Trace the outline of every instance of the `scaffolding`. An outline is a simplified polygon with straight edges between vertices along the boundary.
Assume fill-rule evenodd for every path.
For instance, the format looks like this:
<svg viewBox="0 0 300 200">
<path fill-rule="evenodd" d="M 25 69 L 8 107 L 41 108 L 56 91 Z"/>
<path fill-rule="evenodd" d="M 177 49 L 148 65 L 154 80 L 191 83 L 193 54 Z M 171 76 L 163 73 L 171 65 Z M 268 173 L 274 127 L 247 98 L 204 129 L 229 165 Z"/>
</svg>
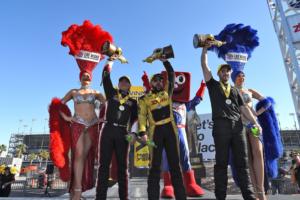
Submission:
<svg viewBox="0 0 300 200">
<path fill-rule="evenodd" d="M 282 140 L 284 147 L 285 151 L 300 150 L 300 131 L 296 130 L 282 130 L 281 132 Z"/>
<path fill-rule="evenodd" d="M 294 35 L 300 31 L 300 23 L 291 26 L 290 21 L 291 23 L 291 18 L 296 17 L 300 14 L 300 0 L 267 0 L 271 18 L 273 23 L 274 27 L 280 46 L 284 64 L 292 97 L 294 105 L 296 116 L 299 126 L 300 124 L 300 72 L 299 66 L 300 54 L 300 41 L 296 41 Z"/>
<path fill-rule="evenodd" d="M 24 138 L 24 134 L 14 133 L 12 133 L 9 142 L 8 152 L 8 156 L 13 157 L 14 157 L 16 153 L 16 149 L 18 145 L 23 144 Z"/>
</svg>

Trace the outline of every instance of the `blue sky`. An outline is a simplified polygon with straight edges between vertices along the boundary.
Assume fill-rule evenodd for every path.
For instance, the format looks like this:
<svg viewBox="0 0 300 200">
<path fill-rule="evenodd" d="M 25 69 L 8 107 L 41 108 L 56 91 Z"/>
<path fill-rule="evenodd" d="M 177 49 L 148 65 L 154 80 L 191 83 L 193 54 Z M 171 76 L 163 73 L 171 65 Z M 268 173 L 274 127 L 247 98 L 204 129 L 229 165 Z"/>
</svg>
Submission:
<svg viewBox="0 0 300 200">
<path fill-rule="evenodd" d="M 277 102 L 276 112 L 280 113 L 279 117 L 282 127 L 293 127 L 293 119 L 288 113 L 295 112 L 280 51 L 279 45 L 269 13 L 266 1 L 256 0 L 247 1 L 231 0 L 191 0 L 187 1 L 171 0 L 153 0 L 101 1 L 53 0 L 43 1 L 35 0 L 19 1 L 11 0 L 1 2 L 0 11 L 1 23 L 0 44 L 1 73 L 0 124 L 1 143 L 7 144 L 11 133 L 19 131 L 29 131 L 32 123 L 32 132 L 44 132 L 45 118 L 48 118 L 47 107 L 52 97 L 56 96 L 61 97 L 70 89 L 80 87 L 78 78 L 79 70 L 74 58 L 68 54 L 68 49 L 60 45 L 61 32 L 65 30 L 72 24 L 81 24 L 85 19 L 89 19 L 95 24 L 99 24 L 113 35 L 116 44 L 122 47 L 124 54 L 130 62 L 127 66 L 115 63 L 112 74 L 113 81 L 116 83 L 118 77 L 125 74 L 130 76 L 134 85 L 141 85 L 141 76 L 144 69 L 150 74 L 163 70 L 161 63 L 157 62 L 151 65 L 143 63 L 142 60 L 151 53 L 154 48 L 160 47 L 172 44 L 175 52 L 175 59 L 170 60 L 176 70 L 192 72 L 191 99 L 197 90 L 203 77 L 200 67 L 200 49 L 194 49 L 192 43 L 194 33 L 207 33 L 218 34 L 228 23 L 243 23 L 257 29 L 260 40 L 260 46 L 256 48 L 245 68 L 246 78 L 246 86 L 257 90 L 267 96 L 272 96 Z M 101 72 L 104 62 L 102 61 L 93 73 L 93 88 L 104 91 L 99 85 Z M 204 101 L 197 108 L 198 113 L 207 113 L 211 111 L 208 93 L 206 92 Z M 215 76 L 217 64 L 224 63 L 213 53 L 209 53 L 209 64 Z M 46 130 L 48 133 L 48 127 L 46 123 Z M 68 106 L 73 107 L 72 102 Z M 20 118 L 24 121 L 19 123 Z"/>
</svg>

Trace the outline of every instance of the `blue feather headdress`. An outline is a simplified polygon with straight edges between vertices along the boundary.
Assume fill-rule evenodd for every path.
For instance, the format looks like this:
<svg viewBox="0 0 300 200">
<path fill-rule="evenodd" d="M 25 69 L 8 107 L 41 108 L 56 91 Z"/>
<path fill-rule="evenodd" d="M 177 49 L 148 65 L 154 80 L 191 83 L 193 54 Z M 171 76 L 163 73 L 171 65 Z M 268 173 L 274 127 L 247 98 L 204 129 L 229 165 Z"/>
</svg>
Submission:
<svg viewBox="0 0 300 200">
<path fill-rule="evenodd" d="M 219 47 L 213 45 L 209 50 L 216 52 L 216 54 L 230 65 L 231 65 L 233 71 L 231 77 L 234 83 L 238 74 L 243 71 L 245 63 L 250 59 L 253 51 L 259 44 L 259 39 L 257 35 L 257 30 L 252 29 L 250 26 L 245 26 L 242 24 L 232 24 L 228 24 L 219 34 L 214 36 L 216 40 L 226 41 L 226 44 Z"/>
</svg>

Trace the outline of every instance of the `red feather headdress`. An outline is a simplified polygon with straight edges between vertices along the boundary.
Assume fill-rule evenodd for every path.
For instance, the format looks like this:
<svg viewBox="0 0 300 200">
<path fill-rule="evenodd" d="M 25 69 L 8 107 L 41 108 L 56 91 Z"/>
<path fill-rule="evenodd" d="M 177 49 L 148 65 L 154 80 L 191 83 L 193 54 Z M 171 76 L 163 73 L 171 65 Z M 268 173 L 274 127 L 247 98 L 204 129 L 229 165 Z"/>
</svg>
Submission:
<svg viewBox="0 0 300 200">
<path fill-rule="evenodd" d="M 74 56 L 79 67 L 81 72 L 86 72 L 92 75 L 92 72 L 100 60 L 104 59 L 104 55 L 101 54 L 101 50 L 104 43 L 108 41 L 112 43 L 113 39 L 110 33 L 105 31 L 98 25 L 93 25 L 89 20 L 85 20 L 82 26 L 75 24 L 71 25 L 66 31 L 62 32 L 62 37 L 61 44 L 64 46 L 68 46 L 70 50 L 69 53 Z"/>
</svg>

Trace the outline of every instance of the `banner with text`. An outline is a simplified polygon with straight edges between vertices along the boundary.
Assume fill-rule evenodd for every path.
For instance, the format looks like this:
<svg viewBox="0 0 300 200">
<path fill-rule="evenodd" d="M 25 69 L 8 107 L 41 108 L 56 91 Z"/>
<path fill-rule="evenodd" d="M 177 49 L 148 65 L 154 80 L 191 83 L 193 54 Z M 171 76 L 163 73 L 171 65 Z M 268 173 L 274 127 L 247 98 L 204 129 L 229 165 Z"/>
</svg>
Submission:
<svg viewBox="0 0 300 200">
<path fill-rule="evenodd" d="M 215 159 L 215 148 L 214 141 L 212 136 L 212 132 L 213 124 L 212 117 L 211 113 L 207 114 L 201 114 L 199 115 L 200 119 L 200 123 L 197 126 L 197 151 L 198 153 L 202 153 L 203 157 L 204 161 L 205 160 Z"/>
<path fill-rule="evenodd" d="M 291 15 L 287 17 L 288 24 L 288 28 L 289 27 L 292 38 L 292 42 L 295 43 L 296 43 L 300 42 L 300 14 L 294 14 L 296 15 Z"/>
</svg>

